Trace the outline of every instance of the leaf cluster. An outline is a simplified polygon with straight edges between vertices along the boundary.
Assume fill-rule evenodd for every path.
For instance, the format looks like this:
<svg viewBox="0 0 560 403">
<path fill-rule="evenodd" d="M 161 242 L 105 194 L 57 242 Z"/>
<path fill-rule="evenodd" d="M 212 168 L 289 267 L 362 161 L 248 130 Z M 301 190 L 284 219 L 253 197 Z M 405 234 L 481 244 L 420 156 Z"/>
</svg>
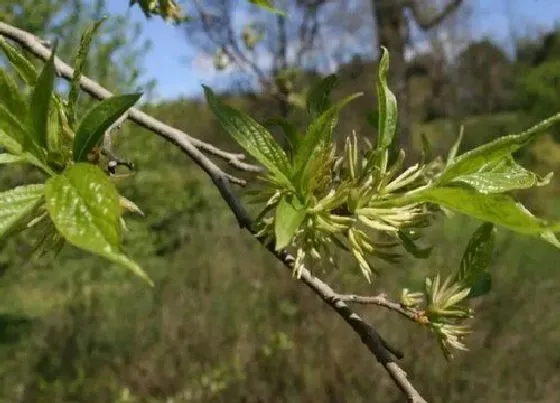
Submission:
<svg viewBox="0 0 560 403">
<path fill-rule="evenodd" d="M 306 107 L 309 123 L 305 130 L 301 130 L 288 120 L 277 118 L 268 121 L 282 129 L 287 147 L 282 147 L 265 127 L 244 113 L 221 102 L 209 88 L 204 87 L 208 104 L 224 128 L 243 148 L 266 168 L 266 173 L 260 177 L 260 187 L 252 192 L 255 201 L 264 204 L 256 222 L 255 235 L 273 243 L 276 250 L 294 249 L 296 257 L 294 272 L 299 275 L 303 267 L 326 259 L 332 263 L 337 248 L 351 253 L 368 282 L 376 271 L 373 260 L 380 259 L 393 262 L 406 252 L 417 258 L 427 258 L 432 248 L 422 248 L 417 243 L 423 230 L 432 224 L 434 216 L 440 212 L 453 211 L 462 213 L 484 222 L 480 230 L 473 235 L 458 273 L 442 282 L 439 275 L 427 280 L 423 297 L 431 314 L 425 317 L 443 342 L 442 346 L 460 348 L 459 337 L 465 330 L 457 324 L 448 322 L 450 317 L 461 321 L 470 316 L 464 309 L 455 310 L 456 304 L 468 298 L 485 294 L 490 290 L 491 279 L 486 267 L 492 250 L 490 241 L 495 225 L 528 235 L 540 237 L 556 246 L 560 245 L 554 233 L 560 231 L 560 223 L 536 217 L 511 196 L 511 192 L 548 184 L 553 173 L 541 177 L 519 165 L 512 156 L 515 152 L 531 143 L 537 136 L 560 119 L 559 114 L 521 133 L 503 137 L 459 155 L 462 132 L 445 158 L 427 159 L 431 152 L 426 141 L 422 160 L 409 167 L 404 167 L 405 153 L 402 149 L 395 157 L 390 158 L 397 131 L 398 111 L 396 98 L 388 86 L 389 53 L 384 47 L 376 78 L 378 112 L 369 117 L 376 129 L 376 137 L 359 139 L 356 133 L 348 135 L 341 150 L 337 150 L 335 132 L 340 111 L 361 93 L 351 95 L 333 104 L 330 95 L 338 79 L 333 75 L 326 77 L 308 93 Z"/>
<path fill-rule="evenodd" d="M 107 129 L 140 98 L 141 94 L 118 95 L 97 103 L 79 119 L 77 108 L 80 78 L 92 39 L 102 21 L 98 21 L 85 31 L 75 61 L 76 67 L 67 100 L 55 91 L 55 49 L 41 71 L 37 71 L 31 61 L 19 50 L 0 37 L 0 45 L 15 75 L 4 69 L 0 70 L 0 144 L 4 152 L 0 153 L 0 164 L 30 164 L 40 170 L 45 176 L 45 183 L 23 185 L 0 193 L 0 238 L 32 228 L 41 232 L 40 242 L 36 245 L 36 253 L 61 248 L 66 242 L 104 257 L 113 262 L 126 267 L 145 279 L 150 281 L 142 269 L 122 252 L 120 247 L 123 222 L 121 216 L 123 209 L 137 211 L 136 205 L 120 196 L 108 175 L 99 167 L 100 153 L 99 143 Z"/>
</svg>

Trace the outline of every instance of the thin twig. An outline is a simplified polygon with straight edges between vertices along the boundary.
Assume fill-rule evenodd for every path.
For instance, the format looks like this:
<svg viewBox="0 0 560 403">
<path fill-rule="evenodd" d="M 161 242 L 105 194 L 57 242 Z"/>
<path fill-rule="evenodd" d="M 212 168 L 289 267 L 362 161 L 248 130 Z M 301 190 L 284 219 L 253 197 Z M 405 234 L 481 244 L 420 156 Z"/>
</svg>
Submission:
<svg viewBox="0 0 560 403">
<path fill-rule="evenodd" d="M 248 230 L 254 234 L 252 219 L 230 187 L 231 177 L 225 173 L 205 155 L 201 151 L 224 158 L 238 168 L 253 172 L 255 167 L 241 162 L 241 156 L 227 153 L 191 137 L 177 129 L 170 127 L 137 109 L 129 109 L 129 117 L 138 124 L 174 143 L 202 169 L 209 175 L 226 203 L 236 218 L 240 227 Z M 347 305 L 345 301 L 327 284 L 313 275 L 304 267 L 301 272 L 301 281 L 314 292 L 346 322 L 360 337 L 362 341 L 387 371 L 396 384 L 407 397 L 409 402 L 418 403 L 426 403 L 407 378 L 407 374 L 395 363 L 391 354 L 399 355 L 399 353 L 390 348 L 373 327 L 367 323 Z M 50 51 L 43 46 L 38 38 L 24 31 L 0 22 L 0 34 L 13 40 L 44 60 L 49 59 Z M 92 80 L 86 77 L 82 77 L 80 82 L 82 89 L 94 97 L 100 99 L 110 97 L 111 93 Z M 259 240 L 279 260 L 292 272 L 295 258 L 285 251 L 276 251 L 272 245 Z M 72 68 L 58 59 L 54 62 L 58 75 L 70 80 L 73 72 Z"/>
<path fill-rule="evenodd" d="M 406 318 L 414 321 L 418 321 L 422 313 L 413 309 L 409 309 L 398 303 L 393 301 L 390 301 L 385 294 L 381 294 L 374 296 L 364 296 L 349 294 L 337 294 L 335 297 L 344 302 L 368 305 L 377 305 L 388 309 L 398 313 Z"/>
<path fill-rule="evenodd" d="M 188 142 L 201 151 L 225 160 L 229 164 L 238 169 L 243 171 L 257 173 L 262 171 L 261 167 L 243 162 L 245 156 L 241 154 L 226 152 L 211 144 L 206 143 L 198 139 L 193 137 L 178 129 L 167 125 L 134 107 L 129 110 L 129 118 L 139 125 L 152 131 L 160 136 L 177 145 Z M 51 50 L 44 46 L 41 39 L 27 32 L 0 21 L 0 35 L 10 39 L 45 61 L 48 60 L 51 54 Z M 80 81 L 81 89 L 96 99 L 105 99 L 114 95 L 112 93 L 93 80 L 83 76 Z M 74 69 L 62 61 L 57 57 L 55 60 L 55 65 L 58 75 L 68 80 L 72 80 Z"/>
</svg>

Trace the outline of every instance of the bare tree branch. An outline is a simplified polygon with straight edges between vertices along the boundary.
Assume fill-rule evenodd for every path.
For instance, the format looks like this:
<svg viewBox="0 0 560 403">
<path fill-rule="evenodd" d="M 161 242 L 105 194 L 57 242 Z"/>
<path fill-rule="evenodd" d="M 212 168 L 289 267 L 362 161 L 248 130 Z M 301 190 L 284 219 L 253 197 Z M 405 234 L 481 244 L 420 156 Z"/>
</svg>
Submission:
<svg viewBox="0 0 560 403">
<path fill-rule="evenodd" d="M 364 296 L 349 294 L 337 294 L 336 298 L 346 303 L 352 303 L 368 305 L 377 305 L 398 313 L 406 318 L 419 323 L 427 323 L 427 319 L 425 317 L 424 312 L 408 308 L 396 302 L 389 300 L 385 294 L 380 294 L 376 296 Z"/>
<path fill-rule="evenodd" d="M 170 127 L 137 109 L 130 109 L 128 115 L 131 120 L 178 146 L 186 154 L 202 169 L 208 174 L 237 220 L 240 227 L 247 229 L 254 234 L 252 219 L 230 187 L 231 178 L 209 159 L 201 150 L 228 160 L 232 165 L 252 172 L 253 166 L 242 163 L 239 155 L 226 153 L 187 135 L 180 130 Z M 402 355 L 383 340 L 374 327 L 367 323 L 347 305 L 346 301 L 353 302 L 360 302 L 361 298 L 337 294 L 331 287 L 320 279 L 312 275 L 308 269 L 302 268 L 301 281 L 314 292 L 350 326 L 359 336 L 361 340 L 384 368 L 399 388 L 411 403 L 427 403 L 410 382 L 405 371 L 394 361 L 393 355 L 398 357 Z M 16 42 L 45 61 L 49 59 L 51 52 L 43 46 L 40 40 L 31 34 L 0 22 L 0 34 Z M 111 93 L 94 81 L 83 76 L 80 83 L 82 89 L 98 100 L 110 97 Z M 265 244 L 263 239 L 258 240 L 264 246 L 292 272 L 296 259 L 286 251 L 276 251 L 271 243 Z M 69 81 L 72 77 L 73 69 L 57 58 L 54 65 L 58 74 Z"/>
<path fill-rule="evenodd" d="M 462 4 L 462 0 L 449 0 L 443 8 L 442 10 L 434 14 L 429 14 L 421 9 L 426 7 L 421 1 L 413 0 L 409 2 L 409 7 L 418 25 L 424 30 L 428 30 L 437 25 L 441 23 L 448 15 L 452 13 Z"/>
</svg>

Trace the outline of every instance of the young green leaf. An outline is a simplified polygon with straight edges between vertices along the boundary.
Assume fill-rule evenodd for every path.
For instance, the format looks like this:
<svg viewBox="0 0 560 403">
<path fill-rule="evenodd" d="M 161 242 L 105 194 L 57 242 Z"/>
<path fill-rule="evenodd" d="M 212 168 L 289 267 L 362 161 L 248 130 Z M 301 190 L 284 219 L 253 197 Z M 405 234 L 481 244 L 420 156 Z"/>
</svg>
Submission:
<svg viewBox="0 0 560 403">
<path fill-rule="evenodd" d="M 457 280 L 461 281 L 466 287 L 471 289 L 468 297 L 474 297 L 486 294 L 491 286 L 491 277 L 487 270 L 491 260 L 495 242 L 495 229 L 493 224 L 486 222 L 481 225 L 473 234 L 464 252 L 457 275 Z"/>
<path fill-rule="evenodd" d="M 293 195 L 284 195 L 281 199 L 276 209 L 275 224 L 276 251 L 287 247 L 304 219 L 306 214 L 305 206 Z"/>
<path fill-rule="evenodd" d="M 27 106 L 24 98 L 22 94 L 23 92 L 17 85 L 11 76 L 4 70 L 0 68 L 0 103 L 16 118 L 21 121 L 25 119 L 27 114 Z"/>
<path fill-rule="evenodd" d="M 268 11 L 282 16 L 286 16 L 285 12 L 282 11 L 274 7 L 272 2 L 270 1 L 272 0 L 249 0 L 249 2 L 258 6 Z"/>
<path fill-rule="evenodd" d="M 560 121 L 560 113 L 547 119 L 519 134 L 512 135 L 501 137 L 489 143 L 469 151 L 455 158 L 453 162 L 449 164 L 447 168 L 438 179 L 438 183 L 446 183 L 461 175 L 465 175 L 477 172 L 481 167 L 505 157 L 509 156 L 516 151 L 530 143 L 536 136 Z"/>
<path fill-rule="evenodd" d="M 6 153 L 0 153 L 0 165 L 5 164 L 9 164 L 26 162 L 25 158 L 21 156 L 14 155 Z"/>
<path fill-rule="evenodd" d="M 35 144 L 42 148 L 46 149 L 47 145 L 48 122 L 49 118 L 51 101 L 53 91 L 55 75 L 55 68 L 54 63 L 55 51 L 53 50 L 49 59 L 46 63 L 41 73 L 38 78 L 30 99 L 29 118 L 29 131 Z"/>
<path fill-rule="evenodd" d="M 76 115 L 76 109 L 80 91 L 80 81 L 84 68 L 86 64 L 89 51 L 93 38 L 103 22 L 107 19 L 104 17 L 89 26 L 82 35 L 78 52 L 74 61 L 74 71 L 68 98 L 68 112 L 67 114 L 70 126 L 75 129 Z"/>
<path fill-rule="evenodd" d="M 209 87 L 203 86 L 205 94 L 208 104 L 213 112 L 220 122 L 222 126 L 234 139 L 239 145 L 266 167 L 271 174 L 282 184 L 286 186 L 291 186 L 290 178 L 291 174 L 291 169 L 289 165 L 287 156 L 285 152 L 266 129 L 246 114 L 224 104 L 217 98 Z"/>
<path fill-rule="evenodd" d="M 81 121 L 76 132 L 73 144 L 73 155 L 74 161 L 80 162 L 87 161 L 88 154 L 99 142 L 106 130 L 124 113 L 137 102 L 142 95 L 140 92 L 135 94 L 114 96 L 110 98 L 100 101 L 89 110 Z"/>
<path fill-rule="evenodd" d="M 26 58 L 24 54 L 6 42 L 4 38 L 0 36 L 0 46 L 2 49 L 8 60 L 20 78 L 27 84 L 33 86 L 37 78 L 37 73 L 35 68 L 33 64 Z"/>
<path fill-rule="evenodd" d="M 307 112 L 311 119 L 315 119 L 331 107 L 330 95 L 332 91 L 337 83 L 337 79 L 336 75 L 332 74 L 319 81 L 315 86 L 311 88 L 307 96 L 306 107 Z"/>
<path fill-rule="evenodd" d="M 392 142 L 396 131 L 398 114 L 396 98 L 389 88 L 387 82 L 387 75 L 389 68 L 389 51 L 384 47 L 382 47 L 382 56 L 379 64 L 376 84 L 378 104 L 378 141 L 377 146 L 378 150 L 384 150 L 388 148 Z"/>
<path fill-rule="evenodd" d="M 57 229 L 68 242 L 79 248 L 90 251 L 131 270 L 137 275 L 152 284 L 151 280 L 139 266 L 120 251 L 120 209 L 119 195 L 115 186 L 97 166 L 79 163 L 68 167 L 62 174 L 54 176 L 47 181 L 45 187 L 46 205 L 51 219 Z"/>
<path fill-rule="evenodd" d="M 332 136 L 333 130 L 337 123 L 340 110 L 351 101 L 363 95 L 363 93 L 357 93 L 347 97 L 324 112 L 314 121 L 310 124 L 304 137 L 300 142 L 294 158 L 294 170 L 296 173 L 296 177 L 304 171 L 307 164 L 312 160 L 315 153 L 319 151 L 332 142 Z"/>
<path fill-rule="evenodd" d="M 501 159 L 492 161 L 480 168 L 477 172 L 465 175 L 461 175 L 454 178 L 452 182 L 460 182 L 467 183 L 481 193 L 487 194 L 492 193 L 501 193 L 514 190 L 527 189 L 536 186 L 542 186 L 549 183 L 552 173 L 542 178 L 534 173 L 527 170 L 516 163 L 513 157 L 509 156 Z"/>
<path fill-rule="evenodd" d="M 431 202 L 483 221 L 487 221 L 521 233 L 536 235 L 548 231 L 560 232 L 560 223 L 553 223 L 536 217 L 532 214 L 522 205 L 506 194 L 484 194 L 480 193 L 468 185 L 457 185 L 453 186 L 440 186 L 426 189 L 414 196 L 414 202 Z"/>
<path fill-rule="evenodd" d="M 20 186 L 8 191 L 0 193 L 0 238 L 2 238 L 10 233 L 20 227 L 42 200 L 44 187 L 41 183 L 36 185 L 32 185 Z"/>
</svg>

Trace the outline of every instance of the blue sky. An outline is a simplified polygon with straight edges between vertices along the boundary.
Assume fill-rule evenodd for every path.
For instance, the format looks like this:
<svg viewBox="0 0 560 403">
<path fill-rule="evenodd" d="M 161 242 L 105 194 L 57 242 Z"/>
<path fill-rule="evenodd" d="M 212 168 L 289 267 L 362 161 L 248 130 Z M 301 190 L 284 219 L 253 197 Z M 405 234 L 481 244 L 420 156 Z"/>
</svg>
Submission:
<svg viewBox="0 0 560 403">
<path fill-rule="evenodd" d="M 144 26 L 143 37 L 151 39 L 153 44 L 150 52 L 144 57 L 145 79 L 155 79 L 157 83 L 156 90 L 156 97 L 168 99 L 182 97 L 197 97 L 201 95 L 201 83 L 209 83 L 216 75 L 207 64 L 191 62 L 199 56 L 196 50 L 189 46 L 181 29 L 165 23 L 159 18 L 145 19 L 140 9 L 135 8 L 132 13 L 134 20 L 141 22 Z M 550 29 L 555 23 L 560 22 L 560 0 L 465 0 L 465 3 L 472 6 L 473 13 L 472 24 L 476 36 L 488 36 L 500 43 L 504 43 L 509 36 L 512 28 L 522 34 L 529 34 Z M 128 2 L 123 0 L 110 0 L 109 10 L 111 15 L 126 13 Z"/>
</svg>

